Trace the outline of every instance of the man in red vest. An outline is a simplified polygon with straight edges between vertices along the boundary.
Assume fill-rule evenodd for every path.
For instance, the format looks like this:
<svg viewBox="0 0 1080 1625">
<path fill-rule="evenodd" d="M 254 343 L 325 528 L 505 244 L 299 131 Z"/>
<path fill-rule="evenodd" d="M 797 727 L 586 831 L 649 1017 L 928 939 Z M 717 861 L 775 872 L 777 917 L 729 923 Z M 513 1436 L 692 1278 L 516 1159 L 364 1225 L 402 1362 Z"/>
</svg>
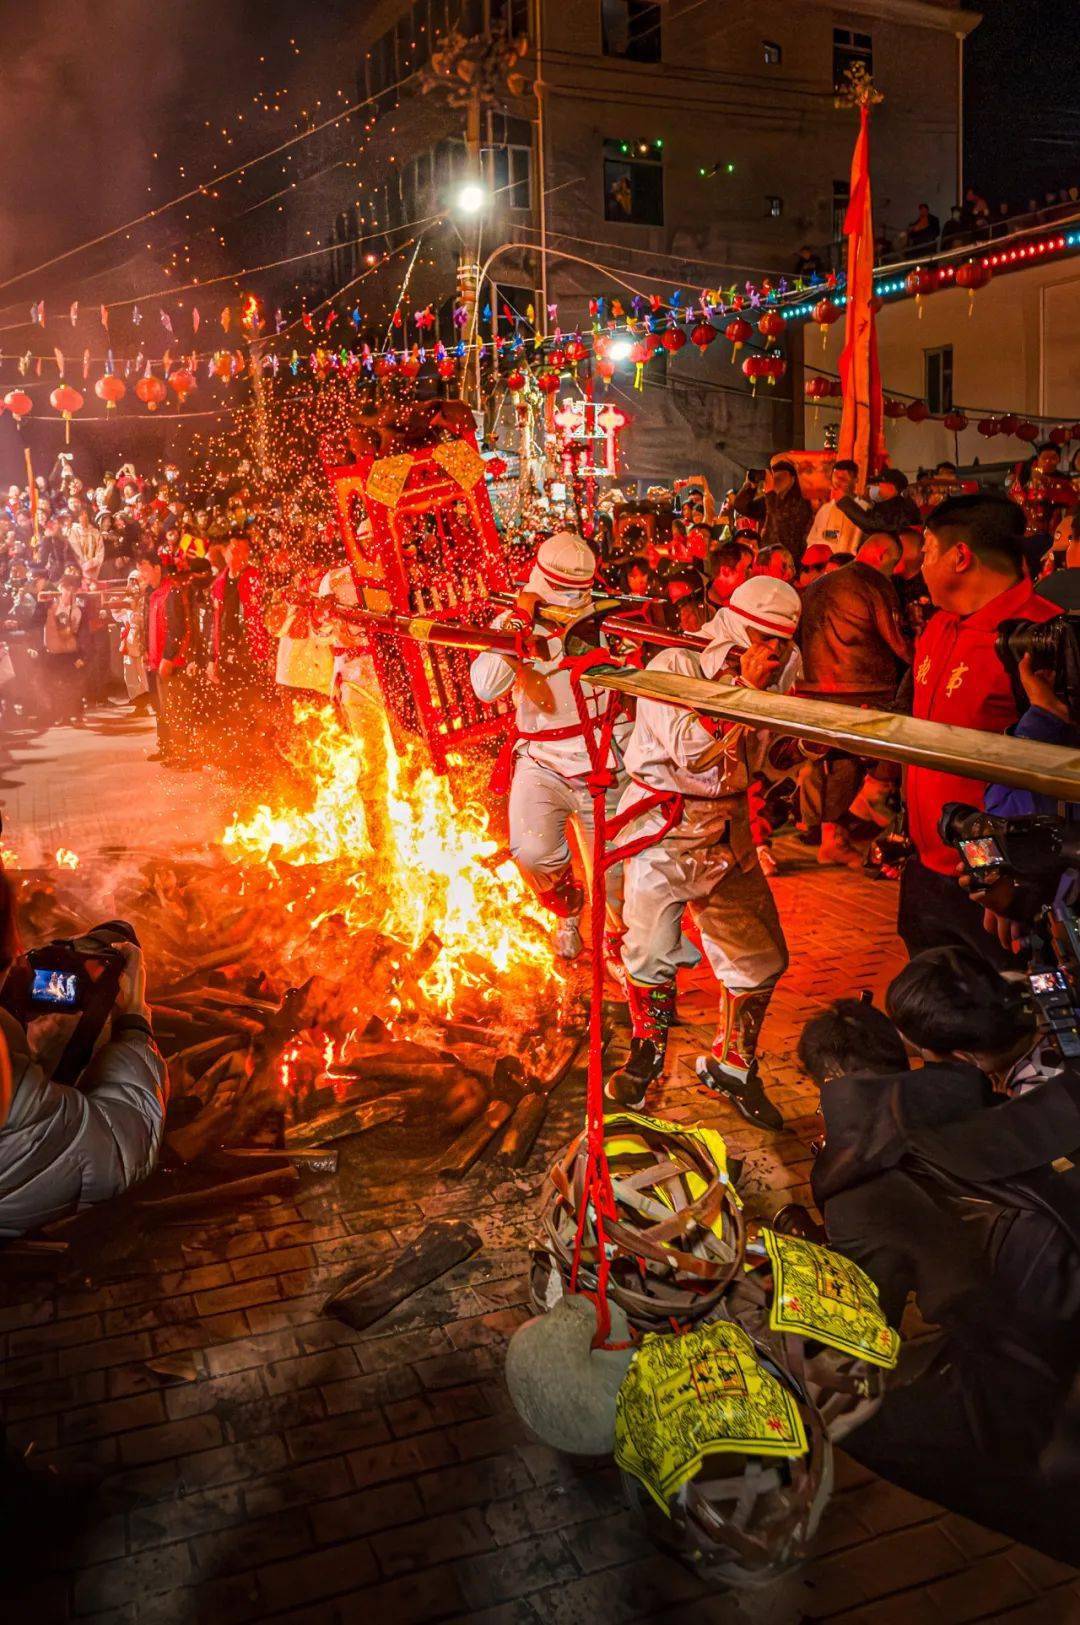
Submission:
<svg viewBox="0 0 1080 1625">
<path fill-rule="evenodd" d="M 1038 596 L 1025 572 L 1023 557 L 1024 516 L 1019 506 L 1004 497 L 983 493 L 947 499 L 928 516 L 922 575 L 937 610 L 916 644 L 911 668 L 914 717 L 998 733 L 1006 732 L 1019 720 L 1013 686 L 994 648 L 1001 623 L 1018 619 L 1044 622 L 1059 613 L 1058 607 Z M 968 897 L 955 877 L 959 854 L 942 840 L 937 828 L 944 805 L 953 801 L 982 807 L 986 784 L 939 769 L 911 765 L 904 776 L 909 830 L 917 855 L 907 862 L 901 878 L 898 929 L 910 953 L 947 945 L 967 944 L 995 964 L 1009 964 L 1009 956 L 982 926 L 982 908 Z"/>
</svg>

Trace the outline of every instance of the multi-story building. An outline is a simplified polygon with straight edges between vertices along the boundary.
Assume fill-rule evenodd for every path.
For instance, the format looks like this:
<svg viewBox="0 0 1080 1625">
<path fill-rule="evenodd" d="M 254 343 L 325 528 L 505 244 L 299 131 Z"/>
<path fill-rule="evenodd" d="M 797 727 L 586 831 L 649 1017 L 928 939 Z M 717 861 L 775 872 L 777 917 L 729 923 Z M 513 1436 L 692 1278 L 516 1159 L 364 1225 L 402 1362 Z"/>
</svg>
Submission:
<svg viewBox="0 0 1080 1625">
<path fill-rule="evenodd" d="M 488 270 L 478 304 L 504 333 L 556 324 L 566 332 L 589 325 L 589 300 L 683 299 L 769 275 L 791 277 L 799 245 L 814 244 L 824 256 L 839 235 L 846 198 L 855 117 L 834 107 L 834 88 L 852 63 L 864 62 L 886 99 L 874 113 L 873 163 L 876 216 L 889 235 L 898 235 L 923 201 L 942 218 L 961 193 L 963 40 L 979 17 L 948 0 L 860 0 L 846 7 L 819 0 L 732 0 L 654 4 L 637 0 L 373 0 L 339 48 L 355 52 L 361 114 L 326 138 L 349 150 L 286 195 L 283 253 L 335 242 L 334 253 L 315 260 L 308 294 L 315 300 L 351 283 L 361 310 L 383 316 L 393 306 L 412 260 L 404 302 L 408 312 L 431 304 L 449 320 L 459 262 L 471 258 Z M 702 355 L 691 348 L 649 364 L 642 393 L 631 391 L 632 369 L 613 380 L 634 418 L 623 445 L 631 471 L 647 482 L 694 468 L 722 485 L 792 436 L 791 393 L 802 394 L 798 356 L 778 388 L 752 397 L 725 344 Z M 480 110 L 479 161 L 491 203 L 478 217 L 457 213 L 455 198 L 474 161 L 466 149 L 464 110 L 421 88 L 417 74 L 449 27 L 477 36 L 499 24 L 528 39 L 526 94 L 499 96 Z M 365 258 L 396 247 L 392 261 L 373 271 Z"/>
</svg>

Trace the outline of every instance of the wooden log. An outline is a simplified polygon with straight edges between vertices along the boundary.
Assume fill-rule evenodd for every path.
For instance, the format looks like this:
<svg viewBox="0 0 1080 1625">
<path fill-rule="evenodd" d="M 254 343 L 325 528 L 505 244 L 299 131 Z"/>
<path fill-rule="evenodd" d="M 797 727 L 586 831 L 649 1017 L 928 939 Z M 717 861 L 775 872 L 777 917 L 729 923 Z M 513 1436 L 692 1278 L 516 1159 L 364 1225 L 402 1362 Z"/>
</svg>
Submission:
<svg viewBox="0 0 1080 1625">
<path fill-rule="evenodd" d="M 454 1047 L 454 1055 L 460 1066 L 492 1088 L 521 1081 L 525 1071 L 518 1056 L 491 1048 L 473 1044 L 459 1043 Z"/>
<path fill-rule="evenodd" d="M 402 1092 L 373 1101 L 342 1106 L 307 1121 L 288 1125 L 285 1131 L 285 1142 L 288 1150 L 317 1145 L 367 1131 L 385 1122 L 402 1121 L 405 1115 L 406 1094 Z"/>
<path fill-rule="evenodd" d="M 508 1168 L 519 1169 L 525 1165 L 547 1114 L 550 1103 L 550 1091 L 534 1091 L 524 1095 L 515 1109 L 508 1125 L 499 1150 L 498 1160 Z"/>
<path fill-rule="evenodd" d="M 238 943 L 218 950 L 194 962 L 181 978 L 172 983 L 170 988 L 161 990 L 167 993 L 187 988 L 211 971 L 223 969 L 256 955 L 256 945 L 253 939 L 249 937 Z"/>
<path fill-rule="evenodd" d="M 172 1214 L 189 1211 L 214 1203 L 248 1199 L 293 1190 L 299 1182 L 299 1171 L 291 1165 L 238 1179 L 162 1197 L 140 1199 L 134 1204 L 137 1209 L 150 1213 L 163 1213 Z"/>
<path fill-rule="evenodd" d="M 339 1153 L 333 1148 L 302 1148 L 286 1146 L 281 1148 L 267 1147 L 224 1147 L 210 1159 L 214 1165 L 223 1164 L 227 1165 L 236 1160 L 245 1161 L 286 1161 L 318 1172 L 337 1173 Z"/>
<path fill-rule="evenodd" d="M 400 1303 L 476 1253 L 481 1247 L 480 1237 L 470 1224 L 462 1220 L 433 1221 L 390 1262 L 361 1266 L 342 1275 L 334 1284 L 333 1290 L 322 1306 L 322 1313 L 334 1316 L 357 1330 L 364 1330 L 379 1321 Z"/>
<path fill-rule="evenodd" d="M 69 1243 L 61 1240 L 27 1239 L 20 1238 L 0 1243 L 0 1262 L 5 1258 L 47 1258 L 51 1257 L 62 1258 L 69 1250 Z"/>
<path fill-rule="evenodd" d="M 482 1114 L 454 1140 L 444 1155 L 434 1166 L 434 1171 L 444 1179 L 462 1178 L 472 1167 L 510 1116 L 512 1108 L 508 1103 L 500 1100 L 493 1100 Z"/>
<path fill-rule="evenodd" d="M 455 1062 L 423 1063 L 400 1061 L 388 1058 L 377 1061 L 365 1059 L 333 1066 L 324 1075 L 331 1079 L 344 1079 L 377 1080 L 384 1083 L 399 1083 L 435 1086 L 447 1086 L 460 1076 L 460 1069 Z"/>
<path fill-rule="evenodd" d="M 217 1059 L 226 1052 L 234 1048 L 233 1034 L 225 1033 L 185 1047 L 172 1053 L 168 1057 L 170 1064 L 185 1065 L 191 1073 L 197 1074 L 202 1063 L 209 1063 Z"/>
<path fill-rule="evenodd" d="M 548 1094 L 560 1083 L 572 1066 L 582 1046 L 585 1036 L 580 1032 L 554 1034 L 536 1054 L 535 1059 L 530 1058 L 531 1088 Z"/>
</svg>

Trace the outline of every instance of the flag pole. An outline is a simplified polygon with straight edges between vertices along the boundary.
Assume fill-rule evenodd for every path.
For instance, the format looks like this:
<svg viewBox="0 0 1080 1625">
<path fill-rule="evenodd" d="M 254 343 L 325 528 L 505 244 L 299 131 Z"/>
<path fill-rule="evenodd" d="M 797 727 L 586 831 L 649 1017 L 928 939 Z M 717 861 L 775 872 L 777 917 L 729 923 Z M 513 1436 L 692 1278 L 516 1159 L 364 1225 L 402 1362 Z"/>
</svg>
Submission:
<svg viewBox="0 0 1080 1625">
<path fill-rule="evenodd" d="M 869 155 L 869 117 L 871 107 L 884 100 L 861 61 L 845 72 L 847 83 L 836 97 L 836 105 L 859 108 L 859 130 L 852 157 L 848 206 L 844 222 L 847 250 L 845 342 L 840 358 L 843 404 L 837 456 L 857 463 L 860 488 L 888 461 L 884 439 L 882 390 L 878 356 L 873 286 L 874 240 Z"/>
</svg>

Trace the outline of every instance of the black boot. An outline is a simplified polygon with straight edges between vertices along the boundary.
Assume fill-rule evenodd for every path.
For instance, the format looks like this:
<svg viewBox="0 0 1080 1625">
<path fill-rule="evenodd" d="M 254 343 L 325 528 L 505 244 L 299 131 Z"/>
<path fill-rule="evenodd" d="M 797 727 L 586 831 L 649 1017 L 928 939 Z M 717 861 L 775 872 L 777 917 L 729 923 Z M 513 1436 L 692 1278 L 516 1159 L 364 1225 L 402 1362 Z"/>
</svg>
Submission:
<svg viewBox="0 0 1080 1625">
<path fill-rule="evenodd" d="M 665 1056 L 665 1044 L 643 1037 L 632 1037 L 629 1055 L 623 1065 L 609 1078 L 604 1088 L 607 1099 L 625 1107 L 638 1108 L 644 1103 L 648 1087 L 662 1074 Z"/>
</svg>

